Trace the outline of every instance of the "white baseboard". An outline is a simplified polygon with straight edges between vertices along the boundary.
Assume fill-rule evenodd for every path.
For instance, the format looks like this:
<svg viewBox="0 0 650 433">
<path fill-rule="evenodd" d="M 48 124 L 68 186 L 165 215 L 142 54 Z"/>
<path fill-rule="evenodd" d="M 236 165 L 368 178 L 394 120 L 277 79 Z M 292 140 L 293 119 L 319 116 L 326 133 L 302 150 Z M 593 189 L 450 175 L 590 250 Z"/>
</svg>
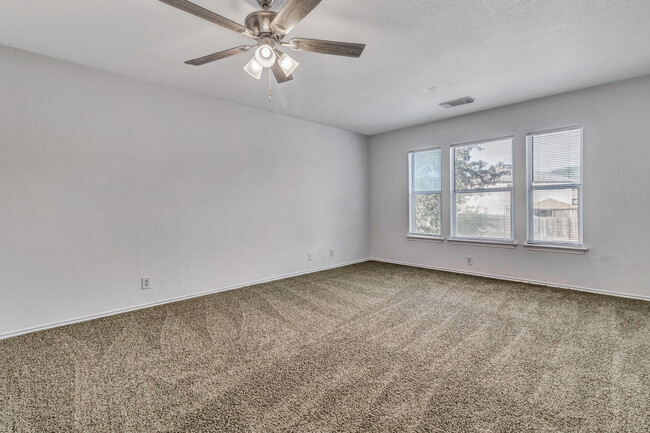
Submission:
<svg viewBox="0 0 650 433">
<path fill-rule="evenodd" d="M 600 294 L 618 297 L 628 298 L 640 300 L 650 301 L 650 296 L 647 296 L 602 290 L 577 286 L 565 285 L 542 281 L 518 278 L 501 275 L 476 272 L 469 272 L 465 270 L 441 267 L 414 263 L 372 257 L 367 260 L 428 269 L 454 273 L 463 274 L 483 277 L 501 280 L 519 282 L 550 287 Z"/>
<path fill-rule="evenodd" d="M 2 334 L 0 334 L 0 340 L 34 332 L 91 320 L 161 305 L 203 296 L 250 286 L 317 272 L 351 265 L 366 262 L 370 259 L 365 258 L 334 265 L 285 274 L 263 279 L 219 288 L 211 290 L 149 303 L 124 308 L 101 313 L 84 316 L 68 320 L 51 323 L 40 326 L 27 328 Z"/>
</svg>

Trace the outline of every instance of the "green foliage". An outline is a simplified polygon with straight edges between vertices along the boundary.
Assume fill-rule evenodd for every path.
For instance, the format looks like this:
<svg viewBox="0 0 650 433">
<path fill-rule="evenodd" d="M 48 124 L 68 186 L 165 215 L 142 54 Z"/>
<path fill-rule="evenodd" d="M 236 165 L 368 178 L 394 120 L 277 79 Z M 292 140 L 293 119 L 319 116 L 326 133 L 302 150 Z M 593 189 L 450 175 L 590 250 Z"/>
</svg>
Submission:
<svg viewBox="0 0 650 433">
<path fill-rule="evenodd" d="M 469 146 L 462 146 L 454 148 L 455 164 L 455 177 L 457 190 L 467 190 L 475 188 L 488 187 L 502 183 L 502 179 L 511 173 L 512 169 L 501 161 L 490 166 L 485 160 L 473 160 L 471 154 L 473 150 L 484 150 L 478 145 L 471 145 Z"/>
<path fill-rule="evenodd" d="M 440 234 L 440 194 L 416 194 L 415 199 L 416 233 L 433 234 Z"/>
<path fill-rule="evenodd" d="M 484 150 L 478 145 L 455 147 L 456 189 L 461 190 L 494 186 L 504 182 L 504 178 L 511 176 L 512 169 L 502 161 L 492 164 L 482 160 L 472 159 L 472 150 Z M 434 234 L 439 234 L 441 229 L 440 224 L 440 194 L 416 194 L 414 198 L 415 202 L 415 228 L 417 233 Z M 469 209 L 466 205 L 465 208 L 457 221 L 459 233 L 470 233 L 474 235 L 482 235 L 486 232 L 493 231 L 503 220 L 486 214 L 478 208 Z M 430 164 L 423 164 L 416 168 L 418 178 L 429 179 L 429 173 L 423 171 L 431 169 Z M 457 198 L 457 205 L 462 206 L 466 204 L 467 198 L 459 194 Z M 440 172 L 438 168 L 435 172 Z"/>
</svg>

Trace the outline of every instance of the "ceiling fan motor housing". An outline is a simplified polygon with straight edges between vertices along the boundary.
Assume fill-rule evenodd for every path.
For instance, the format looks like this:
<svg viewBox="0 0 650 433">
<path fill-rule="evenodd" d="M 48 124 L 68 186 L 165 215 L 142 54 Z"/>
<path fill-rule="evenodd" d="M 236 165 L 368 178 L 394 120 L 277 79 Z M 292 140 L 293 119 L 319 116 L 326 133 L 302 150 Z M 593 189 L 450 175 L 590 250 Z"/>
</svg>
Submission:
<svg viewBox="0 0 650 433">
<path fill-rule="evenodd" d="M 271 26 L 272 21 L 273 21 L 277 14 L 277 12 L 266 10 L 261 11 L 257 11 L 250 14 L 246 17 L 245 24 L 247 28 L 251 30 L 256 37 L 265 36 L 271 36 L 274 32 Z"/>
</svg>

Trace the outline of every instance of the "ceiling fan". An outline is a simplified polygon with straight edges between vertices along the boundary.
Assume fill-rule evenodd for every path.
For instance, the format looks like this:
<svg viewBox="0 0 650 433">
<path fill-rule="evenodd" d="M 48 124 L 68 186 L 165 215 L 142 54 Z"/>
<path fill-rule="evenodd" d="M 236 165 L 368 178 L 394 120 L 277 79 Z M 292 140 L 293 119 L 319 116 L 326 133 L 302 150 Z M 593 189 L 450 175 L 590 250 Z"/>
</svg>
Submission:
<svg viewBox="0 0 650 433">
<path fill-rule="evenodd" d="M 159 0 L 162 2 L 258 41 L 255 45 L 243 45 L 184 62 L 190 65 L 199 66 L 254 49 L 255 53 L 253 57 L 246 65 L 244 69 L 248 74 L 257 79 L 261 78 L 264 69 L 270 69 L 279 84 L 293 79 L 292 73 L 298 67 L 299 63 L 287 54 L 280 51 L 278 47 L 286 47 L 295 51 L 302 51 L 359 58 L 365 48 L 365 44 L 350 43 L 300 38 L 293 38 L 287 42 L 283 41 L 284 37 L 306 16 L 319 4 L 322 0 L 288 0 L 278 13 L 270 10 L 275 0 L 256 0 L 262 10 L 253 12 L 246 17 L 244 26 L 228 19 L 186 0 Z"/>
</svg>

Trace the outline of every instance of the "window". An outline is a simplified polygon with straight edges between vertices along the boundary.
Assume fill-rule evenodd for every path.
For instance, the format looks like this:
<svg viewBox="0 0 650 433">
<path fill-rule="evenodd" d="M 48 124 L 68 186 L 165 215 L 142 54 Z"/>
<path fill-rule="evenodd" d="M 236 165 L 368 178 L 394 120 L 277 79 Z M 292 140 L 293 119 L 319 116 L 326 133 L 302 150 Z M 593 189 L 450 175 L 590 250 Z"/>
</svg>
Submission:
<svg viewBox="0 0 650 433">
<path fill-rule="evenodd" d="M 527 139 L 528 165 L 528 243 L 582 245 L 582 127 L 573 127 L 564 129 L 528 134 Z"/>
<path fill-rule="evenodd" d="M 439 237 L 441 233 L 441 221 L 440 217 L 441 201 L 441 152 L 440 148 L 409 152 L 409 158 L 410 222 L 409 233 Z"/>
<path fill-rule="evenodd" d="M 513 241 L 512 203 L 513 199 L 513 137 L 508 137 L 486 141 L 451 146 L 452 168 L 452 238 L 482 240 Z"/>
</svg>

